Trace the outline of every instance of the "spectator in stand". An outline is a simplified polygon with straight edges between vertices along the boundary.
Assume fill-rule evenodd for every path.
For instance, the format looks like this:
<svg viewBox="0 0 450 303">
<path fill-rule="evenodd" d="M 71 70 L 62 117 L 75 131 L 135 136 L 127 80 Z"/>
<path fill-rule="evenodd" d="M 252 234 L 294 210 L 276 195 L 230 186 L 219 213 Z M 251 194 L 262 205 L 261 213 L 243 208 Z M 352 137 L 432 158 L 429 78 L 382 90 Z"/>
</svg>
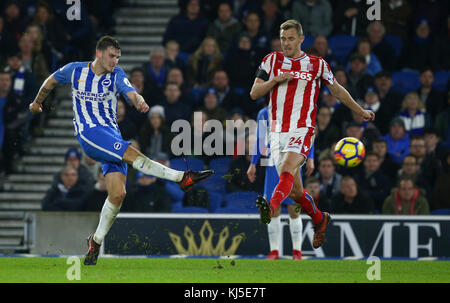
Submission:
<svg viewBox="0 0 450 303">
<path fill-rule="evenodd" d="M 92 188 L 95 183 L 95 180 L 93 176 L 85 165 L 81 164 L 81 159 L 82 155 L 77 148 L 69 148 L 66 152 L 64 160 L 64 166 L 70 166 L 74 167 L 77 171 L 79 182 L 82 187 L 86 192 L 91 192 Z M 53 185 L 56 184 L 61 183 L 61 172 L 55 174 L 53 180 Z"/>
<path fill-rule="evenodd" d="M 417 92 L 422 102 L 425 106 L 426 111 L 433 123 L 435 121 L 438 114 L 445 110 L 446 107 L 444 94 L 434 89 L 432 86 L 435 80 L 433 71 L 428 67 L 427 67 L 420 71 L 420 81 L 421 85 Z"/>
<path fill-rule="evenodd" d="M 334 57 L 331 50 L 328 46 L 328 41 L 326 37 L 321 35 L 317 35 L 314 40 L 312 47 L 309 51 L 307 50 L 306 52 L 314 52 L 320 57 L 324 58 L 325 61 L 333 68 L 337 67 L 338 63 L 336 59 Z"/>
<path fill-rule="evenodd" d="M 163 95 L 162 88 L 158 87 L 153 81 L 146 81 L 145 76 L 145 72 L 141 67 L 136 67 L 130 70 L 130 83 L 136 90 L 140 95 L 142 95 L 147 104 L 155 104 L 161 101 Z"/>
<path fill-rule="evenodd" d="M 91 191 L 86 191 L 81 182 L 81 178 L 78 174 L 77 169 L 67 164 L 58 175 L 60 176 L 60 181 L 56 183 L 52 184 L 51 188 L 47 191 L 42 203 L 42 211 L 82 211 L 84 207 L 84 201 Z"/>
<path fill-rule="evenodd" d="M 99 37 L 105 34 L 109 34 L 114 31 L 115 19 L 114 21 L 113 15 L 115 0 L 107 0 L 105 1 L 87 1 L 87 8 L 89 15 L 89 17 Z"/>
<path fill-rule="evenodd" d="M 332 14 L 332 9 L 330 4 L 328 0 L 300 0 L 293 3 L 292 8 L 292 19 L 300 20 L 303 27 L 303 35 L 322 35 L 328 37 L 331 33 L 333 29 Z"/>
<path fill-rule="evenodd" d="M 159 153 L 165 153 L 169 155 L 171 152 L 170 146 L 171 142 L 171 134 L 165 122 L 165 115 L 164 108 L 159 105 L 155 105 L 149 110 L 147 122 L 141 127 L 139 134 L 138 141 L 140 148 L 144 154 L 153 159 L 154 156 Z"/>
<path fill-rule="evenodd" d="M 173 40 L 169 40 L 165 45 L 165 52 L 166 58 L 164 64 L 167 71 L 169 71 L 174 68 L 178 68 L 179 69 L 183 72 L 185 71 L 185 62 L 179 56 L 180 47 L 177 41 Z"/>
<path fill-rule="evenodd" d="M 352 96 L 355 96 L 357 92 L 349 85 L 349 76 L 345 69 L 342 67 L 336 67 L 334 70 L 334 72 L 336 79 L 340 85 L 347 89 Z"/>
<path fill-rule="evenodd" d="M 86 198 L 83 204 L 83 211 L 90 211 L 97 212 L 101 210 L 106 199 L 108 195 L 106 185 L 105 178 L 102 171 L 101 167 L 99 167 L 96 174 L 97 178 L 96 177 L 96 182 L 92 190 Z"/>
<path fill-rule="evenodd" d="M 227 119 L 228 114 L 226 110 L 218 104 L 218 102 L 215 90 L 211 87 L 207 92 L 204 97 L 203 104 L 200 108 L 200 111 L 204 111 L 208 116 L 209 119 L 219 120 L 222 124 L 225 124 L 225 120 Z"/>
<path fill-rule="evenodd" d="M 0 128 L 0 136 L 3 140 L 2 148 L 3 158 L 2 168 L 6 174 L 12 173 L 13 163 L 20 155 L 23 155 L 23 145 L 25 133 L 25 126 L 27 125 L 28 117 L 28 109 L 20 97 L 16 93 L 13 88 L 12 77 L 10 73 L 4 71 L 0 71 L 0 98 L 3 110 L 0 113 L 2 122 Z"/>
<path fill-rule="evenodd" d="M 225 70 L 218 70 L 214 72 L 212 80 L 212 87 L 215 91 L 218 101 L 219 105 L 225 109 L 225 110 L 230 111 L 234 108 L 238 107 L 242 109 L 247 104 L 243 104 L 242 100 L 241 100 L 240 96 L 235 93 L 230 86 L 228 74 Z"/>
<path fill-rule="evenodd" d="M 186 80 L 189 84 L 191 86 L 198 88 L 205 88 L 209 86 L 211 82 L 213 75 L 215 71 L 222 68 L 223 62 L 223 57 L 219 49 L 216 41 L 210 37 L 206 37 L 203 41 L 199 47 L 189 59 L 188 61 L 186 75 Z"/>
<path fill-rule="evenodd" d="M 356 48 L 356 52 L 362 55 L 363 55 L 366 60 L 367 67 L 366 68 L 366 73 L 372 76 L 376 76 L 374 75 L 382 71 L 382 67 L 380 62 L 376 55 L 372 53 L 370 41 L 366 38 L 361 38 L 358 42 Z"/>
<path fill-rule="evenodd" d="M 333 156 L 327 155 L 319 158 L 319 164 L 317 173 L 315 175 L 316 178 L 318 178 L 321 184 L 320 192 L 324 194 L 327 199 L 331 200 L 332 197 L 339 192 L 342 176 L 336 172 L 335 167 L 335 161 Z"/>
<path fill-rule="evenodd" d="M 11 33 L 5 28 L 5 24 L 4 17 L 0 15 L 0 65 L 3 65 L 7 58 L 8 54 L 16 53 L 19 51 L 18 46 L 18 42 L 12 33 Z"/>
<path fill-rule="evenodd" d="M 415 27 L 414 36 L 409 41 L 403 48 L 403 51 L 401 56 L 400 65 L 402 68 L 406 68 L 418 70 L 421 70 L 428 66 L 431 66 L 431 58 L 430 54 L 432 53 L 432 39 L 429 25 L 428 20 L 422 19 Z"/>
<path fill-rule="evenodd" d="M 334 10 L 333 17 L 333 34 L 341 34 L 363 36 L 365 35 L 368 24 L 367 12 L 369 7 L 365 1 L 345 0 L 339 0 L 336 9 Z"/>
<path fill-rule="evenodd" d="M 91 158 L 85 153 L 83 151 L 82 156 L 81 165 L 82 165 L 87 168 L 91 175 L 96 177 L 98 172 L 100 168 L 101 170 L 101 163 Z M 105 199 L 101 200 L 104 201 Z"/>
<path fill-rule="evenodd" d="M 424 137 L 412 137 L 410 142 L 410 153 L 416 157 L 419 170 L 419 177 L 426 186 L 425 187 L 427 200 L 431 201 L 432 188 L 436 181 L 439 175 L 441 175 L 443 171 L 441 162 L 434 153 L 426 153 L 426 145 Z"/>
<path fill-rule="evenodd" d="M 372 21 L 367 28 L 367 32 L 369 40 L 372 46 L 372 51 L 378 58 L 384 70 L 391 71 L 395 70 L 397 66 L 396 57 L 393 55 L 394 51 L 391 45 L 386 41 L 385 36 L 386 31 L 384 25 L 379 21 Z"/>
<path fill-rule="evenodd" d="M 324 194 L 325 193 L 321 192 L 320 187 L 321 186 L 320 182 L 316 177 L 310 176 L 305 181 L 305 188 L 308 192 L 313 198 L 315 202 L 317 207 L 322 211 L 322 210 L 328 212 L 330 207 L 329 202 L 330 204 L 330 202 Z"/>
<path fill-rule="evenodd" d="M 40 27 L 43 37 L 43 46 L 47 45 L 50 50 L 50 53 L 55 56 L 56 61 L 62 61 L 65 52 L 67 41 L 67 35 L 63 25 L 55 15 L 51 7 L 45 2 L 39 2 L 36 8 L 32 23 L 32 24 Z M 48 69 L 52 70 L 51 65 Z M 52 62 L 48 62 L 49 64 Z"/>
<path fill-rule="evenodd" d="M 24 103 L 24 106 L 28 104 L 28 100 L 33 100 L 39 88 L 37 79 L 31 72 L 26 69 L 23 63 L 20 53 L 9 55 L 7 61 L 7 65 L 4 70 L 12 75 L 13 79 L 13 88 L 16 94 L 21 97 Z"/>
<path fill-rule="evenodd" d="M 325 87 L 320 97 L 320 94 L 319 97 L 321 99 L 318 104 L 318 107 L 326 107 L 329 109 L 332 116 L 335 112 L 341 105 L 341 104 L 336 98 L 336 97 L 331 94 L 328 88 L 329 87 Z"/>
<path fill-rule="evenodd" d="M 242 34 L 250 37 L 252 50 L 262 53 L 266 53 L 270 48 L 270 39 L 267 33 L 260 29 L 261 22 L 260 17 L 258 13 L 253 11 L 254 12 L 249 12 L 243 21 L 244 27 L 244 31 Z"/>
<path fill-rule="evenodd" d="M 17 43 L 25 29 L 26 23 L 25 17 L 22 13 L 18 1 L 9 1 L 5 8 L 4 13 L 4 26 L 7 31 L 12 34 Z"/>
<path fill-rule="evenodd" d="M 119 129 L 123 139 L 125 140 L 129 140 L 135 138 L 137 134 L 137 126 L 135 122 L 128 117 L 127 112 L 127 106 L 125 102 L 122 98 L 119 98 L 117 104 L 117 110 L 116 114 L 117 122 Z"/>
<path fill-rule="evenodd" d="M 276 37 L 271 40 L 271 51 L 274 52 L 282 52 L 282 50 L 281 41 L 279 37 Z"/>
<path fill-rule="evenodd" d="M 44 40 L 43 34 L 41 28 L 37 25 L 31 25 L 28 26 L 25 33 L 30 37 L 33 43 L 33 53 L 39 54 L 43 56 L 46 63 L 47 68 L 48 72 L 53 70 L 53 56 L 50 44 L 47 40 Z"/>
<path fill-rule="evenodd" d="M 332 116 L 330 108 L 325 106 L 319 108 L 317 116 L 317 127 L 315 141 L 314 140 L 315 151 L 318 155 L 322 151 L 329 147 L 332 143 L 338 141 L 341 136 L 339 128 L 335 125 L 331 123 L 331 116 Z"/>
<path fill-rule="evenodd" d="M 387 142 L 387 150 L 390 155 L 396 164 L 400 164 L 405 156 L 410 153 L 409 152 L 410 138 L 408 134 L 405 130 L 405 125 L 402 119 L 398 118 L 394 118 L 390 123 L 390 128 L 389 133 L 380 138 Z"/>
<path fill-rule="evenodd" d="M 437 179 L 434 185 L 432 199 L 431 209 L 440 209 L 445 208 L 450 209 L 450 185 L 449 187 L 450 181 L 450 152 L 447 152 L 447 155 L 444 157 L 443 172 Z"/>
<path fill-rule="evenodd" d="M 411 19 L 412 13 L 412 8 L 408 1 L 400 0 L 388 0 L 382 2 L 381 7 L 381 14 L 383 22 L 386 28 L 386 33 L 392 35 L 401 37 L 404 41 L 408 40 L 408 36 L 410 31 L 409 24 Z"/>
<path fill-rule="evenodd" d="M 399 181 L 398 180 L 405 177 L 413 179 L 418 187 L 425 193 L 429 191 L 430 185 L 428 181 L 422 178 L 420 174 L 418 159 L 412 154 L 408 154 L 402 161 L 401 169 L 399 170 L 395 180 Z"/>
<path fill-rule="evenodd" d="M 438 132 L 435 129 L 431 128 L 427 128 L 424 133 L 424 137 L 426 149 L 426 153 L 432 155 L 438 159 L 443 163 L 446 155 L 447 151 L 439 136 Z"/>
<path fill-rule="evenodd" d="M 350 56 L 350 69 L 348 75 L 348 84 L 355 93 L 354 98 L 358 100 L 364 99 L 365 93 L 369 87 L 373 85 L 373 77 L 367 73 L 366 68 L 367 70 L 367 63 L 365 57 L 360 54 L 356 53 Z"/>
<path fill-rule="evenodd" d="M 450 16 L 449 16 L 443 26 L 442 29 L 439 33 L 433 32 L 434 37 L 432 45 L 432 51 L 431 58 L 432 66 L 433 70 L 440 71 L 450 70 L 450 56 L 447 55 L 450 53 Z M 433 1 L 436 3 L 438 1 Z"/>
<path fill-rule="evenodd" d="M 448 19 L 449 5 L 448 1 L 422 0 L 413 1 L 415 6 L 414 13 L 412 20 L 419 20 L 425 18 L 429 20 L 431 32 L 433 33 L 433 35 L 437 34 L 441 28 L 446 27 L 446 23 Z"/>
<path fill-rule="evenodd" d="M 436 120 L 434 123 L 434 127 L 438 133 L 439 135 L 443 140 L 443 142 L 447 149 L 450 149 L 450 92 L 448 92 L 447 103 L 448 101 L 447 109 L 439 114 L 437 115 Z"/>
<path fill-rule="evenodd" d="M 260 63 L 262 58 L 262 54 L 257 51 L 253 50 L 252 51 L 251 38 L 244 34 L 239 37 L 238 43 L 238 47 L 231 50 L 228 54 L 226 61 L 225 67 L 230 79 L 230 84 L 234 87 L 243 88 L 248 92 L 253 84 L 254 75 Z"/>
<path fill-rule="evenodd" d="M 330 205 L 330 212 L 337 214 L 374 214 L 374 204 L 371 197 L 365 193 L 360 190 L 357 185 L 354 178 L 350 176 L 344 176 L 340 183 L 340 192 L 333 196 Z"/>
<path fill-rule="evenodd" d="M 387 142 L 381 139 L 377 139 L 379 140 L 374 140 L 372 143 L 372 150 L 378 155 L 380 164 L 380 170 L 385 174 L 392 180 L 396 180 L 398 172 L 399 168 L 400 168 L 398 164 L 394 162 L 394 161 L 389 153 L 387 153 Z"/>
<path fill-rule="evenodd" d="M 167 83 L 164 93 L 165 97 L 161 104 L 164 109 L 166 123 L 168 128 L 170 129 L 173 122 L 179 119 L 189 120 L 191 115 L 190 106 L 185 103 L 181 98 L 181 91 L 176 83 Z"/>
<path fill-rule="evenodd" d="M 366 121 L 361 117 L 352 112 L 353 119 L 345 128 L 346 132 L 346 136 L 354 137 L 359 139 L 365 146 L 371 146 L 372 142 L 377 139 L 382 135 L 376 126 L 372 121 Z M 354 127 L 348 127 L 352 125 Z"/>
<path fill-rule="evenodd" d="M 400 113 L 399 113 L 398 117 L 402 119 L 404 123 L 406 132 L 411 136 L 416 136 L 423 135 L 425 128 L 430 127 L 430 122 L 429 117 L 425 110 L 424 106 L 416 92 L 410 92 L 405 96 Z"/>
<path fill-rule="evenodd" d="M 35 50 L 35 44 L 29 34 L 25 33 L 21 36 L 19 42 L 19 46 L 21 58 L 25 69 L 29 71 L 35 75 L 37 81 L 37 85 L 40 86 L 50 74 L 48 70 L 48 66 L 45 58 L 43 53 Z"/>
<path fill-rule="evenodd" d="M 156 86 L 160 88 L 164 87 L 165 83 L 166 76 L 167 70 L 164 65 L 165 61 L 165 52 L 162 47 L 158 47 L 150 52 L 149 61 L 144 64 L 143 68 L 146 74 L 145 73 L 146 78 L 146 82 L 153 82 Z"/>
<path fill-rule="evenodd" d="M 226 53 L 231 49 L 232 43 L 238 36 L 242 30 L 241 24 L 236 18 L 232 16 L 231 4 L 227 2 L 223 2 L 219 4 L 217 12 L 218 18 L 213 21 L 209 26 L 206 34 L 216 40 L 220 50 L 222 53 Z"/>
<path fill-rule="evenodd" d="M 383 214 L 398 215 L 429 215 L 429 207 L 428 202 L 424 195 L 422 190 L 416 187 L 414 179 L 410 178 L 403 178 L 400 179 L 398 188 L 392 190 L 391 194 L 384 202 L 382 212 Z"/>
<path fill-rule="evenodd" d="M 186 6 L 186 8 L 181 10 L 181 13 L 170 19 L 170 20 L 163 38 L 163 46 L 169 41 L 174 40 L 179 43 L 181 52 L 192 53 L 197 49 L 205 37 L 208 25 L 208 20 L 200 15 L 200 5 L 199 0 L 189 0 Z"/>
<path fill-rule="evenodd" d="M 366 192 L 371 197 L 374 202 L 375 210 L 381 211 L 383 203 L 389 194 L 392 186 L 391 179 L 380 170 L 380 160 L 378 154 L 374 152 L 368 152 L 365 156 L 363 164 L 363 168 L 360 172 L 356 177 L 356 181 L 360 189 Z"/>
<path fill-rule="evenodd" d="M 185 82 L 183 73 L 181 69 L 175 67 L 171 69 L 170 70 L 167 75 L 166 83 L 176 83 L 178 86 L 180 90 L 181 94 L 181 98 L 186 101 L 186 105 L 187 103 L 191 108 L 195 108 L 198 102 L 195 97 L 191 90 L 191 89 L 187 83 Z"/>
<path fill-rule="evenodd" d="M 285 20 L 279 9 L 278 1 L 274 0 L 264 0 L 262 7 L 262 12 L 263 12 L 261 20 L 261 26 L 263 31 L 267 33 L 270 39 L 275 37 L 279 37 L 280 26 Z"/>
<path fill-rule="evenodd" d="M 386 134 L 388 131 L 389 120 L 390 122 L 394 115 L 391 111 L 389 104 L 381 103 L 379 99 L 378 94 L 371 89 L 369 89 L 365 95 L 363 108 L 373 111 L 376 115 L 376 120 L 372 122 L 380 132 L 382 134 Z"/>
<path fill-rule="evenodd" d="M 392 77 L 390 72 L 386 71 L 381 71 L 375 75 L 374 83 L 376 87 L 378 93 L 379 99 L 383 107 L 387 107 L 390 109 L 386 112 L 389 112 L 388 119 L 389 117 L 389 121 L 400 111 L 403 98 L 401 94 L 397 92 L 392 89 Z M 385 127 L 379 127 L 384 135 L 387 131 L 388 122 Z M 378 115 L 376 119 L 378 121 Z M 379 123 L 376 120 L 375 123 Z"/>
</svg>

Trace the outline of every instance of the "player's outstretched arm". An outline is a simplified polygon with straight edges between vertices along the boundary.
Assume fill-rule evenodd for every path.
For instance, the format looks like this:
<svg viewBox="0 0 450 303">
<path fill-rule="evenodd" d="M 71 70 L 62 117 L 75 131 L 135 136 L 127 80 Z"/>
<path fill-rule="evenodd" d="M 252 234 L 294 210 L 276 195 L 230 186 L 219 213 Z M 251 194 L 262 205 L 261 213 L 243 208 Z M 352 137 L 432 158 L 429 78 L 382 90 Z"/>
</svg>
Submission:
<svg viewBox="0 0 450 303">
<path fill-rule="evenodd" d="M 130 101 L 135 107 L 139 112 L 144 113 L 148 112 L 149 108 L 149 107 L 142 96 L 134 91 L 131 91 L 126 94 Z"/>
<path fill-rule="evenodd" d="M 34 100 L 29 106 L 30 111 L 34 114 L 38 114 L 38 113 L 42 112 L 42 104 L 47 97 L 56 86 L 58 83 L 52 74 L 45 80 L 40 88 L 40 89 Z"/>
<path fill-rule="evenodd" d="M 363 117 L 365 121 L 373 121 L 375 118 L 375 113 L 369 110 L 363 109 L 353 98 L 347 90 L 336 81 L 334 83 L 328 86 L 329 89 L 332 95 L 336 97 L 340 101 L 351 110 L 357 114 Z"/>
</svg>

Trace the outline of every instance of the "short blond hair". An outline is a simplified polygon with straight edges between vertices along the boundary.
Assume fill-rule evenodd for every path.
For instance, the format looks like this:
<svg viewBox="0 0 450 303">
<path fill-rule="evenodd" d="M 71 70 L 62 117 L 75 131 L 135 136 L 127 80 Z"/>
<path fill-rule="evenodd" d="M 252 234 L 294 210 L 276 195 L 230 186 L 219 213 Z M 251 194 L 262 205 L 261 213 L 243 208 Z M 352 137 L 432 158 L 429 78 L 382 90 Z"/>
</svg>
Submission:
<svg viewBox="0 0 450 303">
<path fill-rule="evenodd" d="M 301 36 L 303 35 L 303 31 L 301 23 L 296 20 L 292 19 L 291 19 L 284 22 L 280 25 L 280 31 L 283 30 L 287 30 L 293 28 L 295 28 L 296 29 L 299 36 Z"/>
<path fill-rule="evenodd" d="M 402 109 L 406 109 L 410 100 L 416 101 L 418 104 L 418 109 L 422 111 L 425 111 L 425 107 L 418 94 L 419 93 L 413 92 L 409 92 L 404 98 L 402 104 Z"/>
</svg>

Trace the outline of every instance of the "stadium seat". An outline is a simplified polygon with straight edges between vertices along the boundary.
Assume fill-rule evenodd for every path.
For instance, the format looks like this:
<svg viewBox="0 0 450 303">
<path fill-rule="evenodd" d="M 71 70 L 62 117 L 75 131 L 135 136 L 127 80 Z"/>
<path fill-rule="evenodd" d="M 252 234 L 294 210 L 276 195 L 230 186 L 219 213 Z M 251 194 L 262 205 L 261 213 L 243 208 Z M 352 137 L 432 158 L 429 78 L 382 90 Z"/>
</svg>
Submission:
<svg viewBox="0 0 450 303">
<path fill-rule="evenodd" d="M 394 51 L 395 56 L 398 57 L 400 56 L 402 49 L 402 43 L 403 45 L 402 39 L 401 37 L 394 35 L 385 35 L 385 38 L 387 42 L 391 45 Z"/>
<path fill-rule="evenodd" d="M 329 43 L 329 47 L 332 51 L 334 57 L 338 60 L 340 64 L 345 65 L 350 54 L 355 47 L 360 38 L 356 36 L 346 35 L 337 35 L 329 37 Z"/>
<path fill-rule="evenodd" d="M 433 215 L 450 215 L 450 208 L 444 208 L 446 209 L 442 208 L 444 209 L 438 209 L 430 211 L 430 214 Z"/>
<path fill-rule="evenodd" d="M 214 213 L 218 208 L 222 207 L 223 198 L 223 194 L 216 192 L 208 192 L 208 193 L 210 197 L 210 203 L 209 212 Z"/>
<path fill-rule="evenodd" d="M 406 94 L 412 91 L 416 90 L 420 87 L 419 72 L 411 70 L 403 70 L 405 71 L 401 71 L 393 72 L 392 74 L 393 90 L 394 90 L 405 95 Z"/>
<path fill-rule="evenodd" d="M 434 77 L 433 88 L 439 91 L 444 92 L 446 91 L 448 80 L 449 82 L 450 76 L 450 71 L 438 71 L 434 73 Z"/>
<path fill-rule="evenodd" d="M 301 46 L 302 50 L 306 50 L 310 49 L 313 45 L 315 37 L 312 35 L 305 35 L 305 40 L 303 42 Z"/>
<path fill-rule="evenodd" d="M 241 192 L 237 192 L 228 194 L 226 194 L 224 198 L 225 204 L 226 207 L 233 208 L 256 209 L 257 209 L 255 203 L 256 199 L 259 194 L 255 192 L 245 191 Z"/>
<path fill-rule="evenodd" d="M 177 213 L 207 213 L 209 212 L 208 209 L 200 207 L 194 207 L 190 206 L 192 207 L 186 207 L 176 208 L 172 210 L 172 212 Z"/>
<path fill-rule="evenodd" d="M 196 101 L 199 102 L 201 101 L 202 96 L 206 93 L 206 89 L 205 88 L 201 88 L 193 87 L 191 89 L 191 93 L 193 94 Z M 202 101 L 201 103 L 203 103 Z"/>
<path fill-rule="evenodd" d="M 172 212 L 175 212 L 176 209 L 179 209 L 183 207 L 182 202 L 181 200 L 177 201 L 172 203 L 172 207 L 171 208 Z"/>
<path fill-rule="evenodd" d="M 246 89 L 244 88 L 239 87 L 235 87 L 234 89 L 233 87 L 233 92 L 240 96 L 242 96 L 246 93 Z"/>
<path fill-rule="evenodd" d="M 219 193 L 223 195 L 226 194 L 225 188 L 227 180 L 221 176 L 214 175 L 202 182 L 201 185 L 202 186 L 208 191 L 208 193 L 214 192 Z"/>
<path fill-rule="evenodd" d="M 217 175 L 222 176 L 226 174 L 227 174 L 230 162 L 231 162 L 231 158 L 229 157 L 219 157 L 221 158 L 217 158 L 210 161 L 209 168 L 213 170 L 214 170 L 216 176 Z"/>
<path fill-rule="evenodd" d="M 179 52 L 178 55 L 179 58 L 183 60 L 186 65 L 189 59 L 192 54 L 192 53 L 183 52 Z"/>
<path fill-rule="evenodd" d="M 189 157 L 184 158 L 182 157 L 177 157 L 179 158 L 174 158 L 170 160 L 170 167 L 176 170 L 184 171 L 189 170 L 196 171 L 200 171 L 204 169 L 204 164 L 203 160 L 195 158 Z"/>
<path fill-rule="evenodd" d="M 165 188 L 172 201 L 172 202 L 182 200 L 184 196 L 184 191 L 182 190 L 181 189 L 178 184 L 172 181 L 164 180 L 165 184 Z"/>
</svg>

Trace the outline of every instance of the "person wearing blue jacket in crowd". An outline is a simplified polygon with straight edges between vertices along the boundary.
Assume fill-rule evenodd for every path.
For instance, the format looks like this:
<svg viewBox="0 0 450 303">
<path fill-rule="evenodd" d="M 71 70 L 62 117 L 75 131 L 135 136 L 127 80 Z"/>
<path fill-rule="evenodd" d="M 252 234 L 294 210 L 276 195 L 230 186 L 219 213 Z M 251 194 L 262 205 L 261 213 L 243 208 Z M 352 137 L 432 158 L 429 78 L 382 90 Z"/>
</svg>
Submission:
<svg viewBox="0 0 450 303">
<path fill-rule="evenodd" d="M 392 120 L 390 124 L 390 128 L 389 133 L 380 138 L 385 141 L 386 141 L 388 154 L 391 156 L 395 163 L 400 164 L 405 156 L 409 154 L 410 138 L 408 134 L 405 130 L 405 125 L 402 119 L 397 117 Z"/>
<path fill-rule="evenodd" d="M 278 181 L 279 176 L 273 162 L 270 157 L 270 147 L 268 143 L 268 111 L 267 106 L 258 112 L 257 119 L 257 141 L 253 148 L 252 159 L 247 172 L 248 178 L 252 183 L 256 177 L 256 166 L 261 158 L 261 166 L 266 166 L 265 182 L 264 189 L 264 195 L 266 199 L 270 199 Z M 300 216 L 300 212 L 299 205 L 289 198 L 287 198 L 281 203 L 287 206 L 290 219 L 289 224 L 293 248 L 293 260 L 301 260 L 302 256 L 301 249 L 303 225 Z M 273 216 L 271 221 L 268 225 L 268 232 L 270 252 L 267 258 L 272 260 L 279 259 L 279 242 L 281 234 L 281 225 L 280 216 L 282 208 L 280 206 Z M 310 151 L 309 156 L 306 162 L 306 176 L 311 175 L 314 169 L 314 144 Z"/>
</svg>

